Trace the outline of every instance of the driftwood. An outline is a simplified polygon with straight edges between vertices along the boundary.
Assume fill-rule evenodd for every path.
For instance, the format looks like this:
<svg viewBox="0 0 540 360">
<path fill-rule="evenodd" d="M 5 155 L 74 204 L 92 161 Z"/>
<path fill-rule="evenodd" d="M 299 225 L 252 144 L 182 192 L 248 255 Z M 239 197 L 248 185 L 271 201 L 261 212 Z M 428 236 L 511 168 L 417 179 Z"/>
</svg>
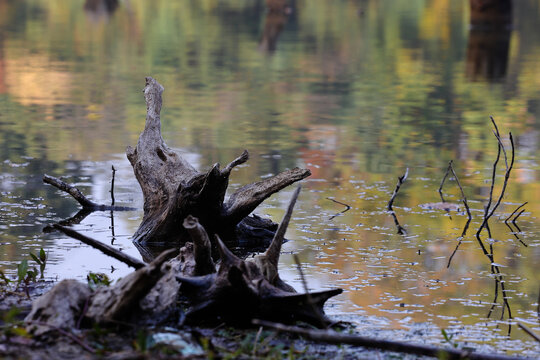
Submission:
<svg viewBox="0 0 540 360">
<path fill-rule="evenodd" d="M 182 222 L 193 242 L 187 242 L 179 251 L 172 249 L 165 251 L 149 264 L 143 266 L 119 251 L 111 249 L 98 241 L 57 225 L 55 227 L 69 235 L 86 243 L 138 269 L 109 287 L 102 286 L 92 293 L 88 286 L 67 279 L 54 287 L 46 296 L 35 302 L 32 312 L 26 319 L 32 329 L 39 333 L 60 327 L 73 327 L 78 324 L 140 323 L 151 317 L 154 324 L 161 319 L 176 321 L 168 315 L 179 313 L 178 298 L 184 298 L 188 311 L 181 318 L 184 322 L 198 324 L 216 321 L 249 326 L 254 318 L 285 322 L 301 320 L 323 328 L 332 323 L 323 313 L 324 303 L 331 297 L 341 293 L 342 289 L 336 289 L 304 294 L 299 294 L 279 277 L 278 264 L 281 247 L 300 189 L 299 187 L 294 193 L 286 213 L 266 252 L 245 260 L 240 259 L 227 248 L 216 234 L 215 239 L 220 258 L 218 265 L 214 263 L 210 238 L 198 219 L 190 215 Z M 36 323 L 44 325 L 35 330 Z"/>
<path fill-rule="evenodd" d="M 135 148 L 127 147 L 126 153 L 142 190 L 144 199 L 144 218 L 132 238 L 146 261 L 150 261 L 166 248 L 183 246 L 190 238 L 190 229 L 183 226 L 184 219 L 189 215 L 196 217 L 211 241 L 218 234 L 225 243 L 255 250 L 265 249 L 269 244 L 277 228 L 277 224 L 250 213 L 268 197 L 286 187 L 309 176 L 310 170 L 297 168 L 287 170 L 272 177 L 242 187 L 225 199 L 231 171 L 248 160 L 249 154 L 245 151 L 222 169 L 218 162 L 205 172 L 199 172 L 178 153 L 168 147 L 162 138 L 160 116 L 163 87 L 151 77 L 147 77 L 144 92 L 147 108 L 147 115 L 144 129 Z M 113 211 L 136 210 L 132 208 L 114 205 L 114 180 L 115 170 L 113 166 L 113 176 L 111 186 L 112 205 L 99 204 L 89 199 L 76 187 L 52 176 L 44 175 L 43 181 L 69 194 L 82 206 L 82 210 L 72 218 L 60 222 L 59 225 L 70 225 L 78 223 L 93 211 Z M 49 232 L 54 230 L 55 226 L 47 226 L 44 231 Z"/>
<path fill-rule="evenodd" d="M 327 326 L 332 322 L 324 316 L 323 305 L 330 297 L 340 294 L 343 290 L 337 289 L 313 293 L 297 294 L 293 288 L 280 279 L 277 267 L 282 243 L 300 188 L 298 188 L 293 195 L 287 211 L 270 245 L 265 253 L 244 261 L 231 253 L 216 234 L 216 241 L 220 256 L 220 263 L 216 272 L 201 254 L 210 252 L 210 243 L 202 226 L 197 226 L 197 219 L 190 217 L 187 222 L 198 230 L 192 238 L 194 245 L 192 254 L 196 265 L 175 278 L 182 283 L 182 290 L 189 300 L 190 308 L 186 314 L 185 322 L 196 323 L 201 321 L 216 320 L 245 325 L 249 325 L 253 318 L 271 319 L 275 321 L 290 322 L 300 319 L 316 326 Z M 197 266 L 201 261 L 205 267 Z M 197 248 L 207 248 L 198 251 Z M 194 272 L 191 277 L 189 271 Z"/>
<path fill-rule="evenodd" d="M 90 211 L 106 211 L 110 210 L 115 211 L 127 211 L 136 210 L 136 209 L 128 207 L 114 205 L 114 197 L 113 200 L 113 204 L 111 205 L 99 204 L 92 201 L 85 196 L 78 188 L 63 181 L 55 177 L 44 174 L 43 178 L 43 182 L 52 185 L 60 190 L 65 192 L 72 196 L 83 208 L 83 210 Z"/>
<path fill-rule="evenodd" d="M 83 323 L 97 323 L 106 324 L 119 321 L 136 320 L 141 313 L 140 302 L 155 285 L 158 280 L 166 273 L 169 267 L 162 265 L 178 251 L 172 249 L 164 252 L 151 263 L 139 269 L 118 281 L 113 287 L 101 286 L 94 292 L 86 285 L 73 280 L 64 280 L 51 289 L 48 293 L 39 298 L 33 303 L 32 310 L 25 319 L 28 324 L 29 331 L 37 335 L 59 328 L 68 329 L 74 328 L 84 319 Z"/>
<path fill-rule="evenodd" d="M 225 201 L 225 196 L 231 172 L 233 168 L 247 161 L 249 156 L 247 150 L 222 169 L 218 163 L 206 172 L 199 172 L 177 153 L 166 145 L 161 134 L 160 114 L 162 103 L 162 93 L 164 89 L 155 79 L 147 76 L 144 91 L 147 108 L 147 114 L 145 128 L 140 137 L 136 147 L 128 147 L 126 152 L 144 196 L 144 217 L 134 236 L 134 241 L 140 243 L 185 243 L 189 238 L 181 223 L 189 215 L 196 217 L 212 239 L 216 233 L 227 242 L 238 240 L 238 234 L 249 235 L 256 232 L 249 228 L 257 228 L 257 219 L 252 218 L 247 229 L 243 224 L 245 219 L 262 201 L 285 187 L 310 175 L 310 170 L 296 168 L 285 171 L 273 177 L 240 188 Z"/>
<path fill-rule="evenodd" d="M 252 324 L 266 327 L 280 331 L 303 336 L 311 340 L 335 344 L 346 344 L 370 348 L 374 348 L 388 351 L 435 357 L 439 359 L 457 360 L 457 359 L 480 360 L 510 360 L 517 358 L 503 355 L 477 353 L 465 350 L 440 348 L 426 345 L 418 345 L 395 341 L 378 339 L 355 335 L 342 334 L 332 330 L 318 330 L 302 328 L 295 326 L 286 326 L 282 324 L 255 319 Z"/>
<path fill-rule="evenodd" d="M 58 224 L 54 224 L 53 228 L 62 232 L 67 235 L 76 239 L 101 251 L 107 255 L 112 257 L 136 269 L 144 267 L 145 263 L 122 252 L 109 245 L 108 245 L 79 233 L 78 232 Z"/>
</svg>

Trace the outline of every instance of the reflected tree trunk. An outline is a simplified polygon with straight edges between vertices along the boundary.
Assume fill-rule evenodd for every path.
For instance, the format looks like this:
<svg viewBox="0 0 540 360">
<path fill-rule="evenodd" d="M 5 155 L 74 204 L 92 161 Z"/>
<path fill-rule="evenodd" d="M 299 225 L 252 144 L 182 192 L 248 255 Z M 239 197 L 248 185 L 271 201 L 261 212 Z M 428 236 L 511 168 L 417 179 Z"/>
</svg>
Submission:
<svg viewBox="0 0 540 360">
<path fill-rule="evenodd" d="M 276 49 L 277 41 L 282 30 L 287 21 L 287 17 L 291 10 L 286 0 L 266 0 L 267 13 L 266 15 L 264 28 L 261 40 L 259 44 L 259 50 L 269 53 L 273 53 Z"/>
<path fill-rule="evenodd" d="M 497 81 L 501 80 L 505 77 L 508 61 L 508 57 L 510 42 L 510 31 L 505 29 L 499 30 L 478 30 L 472 29 L 469 33 L 467 52 L 466 75 L 469 80 L 474 81 L 484 79 L 490 81 Z"/>
<path fill-rule="evenodd" d="M 84 10 L 90 15 L 96 19 L 103 18 L 107 18 L 115 12 L 119 5 L 119 0 L 86 0 L 84 6 Z"/>
<path fill-rule="evenodd" d="M 470 28 L 467 51 L 467 56 L 466 75 L 469 80 L 474 81 L 485 79 L 489 81 L 498 81 L 505 78 L 508 61 L 508 56 L 510 41 L 512 17 L 512 0 L 470 0 Z"/>
<path fill-rule="evenodd" d="M 470 11 L 471 9 L 470 21 L 471 27 L 476 29 L 481 28 L 487 29 L 489 28 L 493 29 L 508 28 L 512 22 L 512 0 L 470 0 Z"/>
</svg>

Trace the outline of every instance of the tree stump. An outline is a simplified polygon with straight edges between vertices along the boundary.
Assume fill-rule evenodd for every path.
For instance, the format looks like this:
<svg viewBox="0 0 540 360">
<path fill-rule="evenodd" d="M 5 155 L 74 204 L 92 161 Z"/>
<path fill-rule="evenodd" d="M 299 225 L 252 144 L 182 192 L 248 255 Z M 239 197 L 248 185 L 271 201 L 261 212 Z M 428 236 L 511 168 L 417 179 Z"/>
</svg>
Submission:
<svg viewBox="0 0 540 360">
<path fill-rule="evenodd" d="M 241 238 L 256 238 L 266 231 L 275 229 L 275 225 L 269 226 L 268 221 L 255 217 L 247 217 L 257 206 L 267 198 L 285 187 L 310 175 L 310 171 L 306 169 L 294 168 L 267 179 L 247 185 L 237 190 L 225 201 L 225 197 L 232 169 L 248 160 L 248 151 L 244 152 L 221 170 L 219 162 L 206 172 L 199 172 L 179 154 L 168 147 L 162 139 L 160 117 L 163 87 L 153 78 L 147 76 L 144 91 L 147 108 L 146 124 L 135 148 L 128 147 L 126 152 L 144 196 L 144 214 L 142 222 L 134 235 L 134 241 L 139 244 L 161 244 L 165 245 L 182 244 L 188 240 L 187 231 L 182 225 L 188 214 L 197 217 L 211 239 L 216 233 L 228 243 L 235 241 L 242 242 Z M 272 239 L 266 236 L 267 243 Z"/>
</svg>

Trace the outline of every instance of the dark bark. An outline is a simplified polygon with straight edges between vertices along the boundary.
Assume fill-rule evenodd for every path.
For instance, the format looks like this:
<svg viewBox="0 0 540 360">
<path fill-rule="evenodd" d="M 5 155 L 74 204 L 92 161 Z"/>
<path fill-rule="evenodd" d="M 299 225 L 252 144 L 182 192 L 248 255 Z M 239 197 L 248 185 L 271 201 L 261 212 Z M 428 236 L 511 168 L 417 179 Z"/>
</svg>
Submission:
<svg viewBox="0 0 540 360">
<path fill-rule="evenodd" d="M 300 188 L 298 188 L 293 195 L 287 211 L 270 245 L 265 253 L 243 260 L 234 255 L 216 235 L 216 241 L 220 256 L 220 262 L 217 271 L 205 264 L 206 273 L 200 271 L 197 265 L 200 261 L 206 263 L 205 259 L 198 258 L 196 249 L 206 247 L 206 252 L 210 252 L 210 243 L 205 240 L 204 230 L 201 226 L 193 238 L 194 245 L 184 247 L 181 251 L 184 257 L 184 262 L 196 264 L 184 268 L 182 274 L 175 278 L 182 283 L 181 292 L 187 296 L 190 307 L 184 321 L 192 323 L 223 321 L 229 323 L 244 325 L 249 325 L 254 318 L 268 319 L 288 323 L 300 320 L 318 326 L 326 327 L 332 323 L 324 314 L 323 307 L 326 300 L 341 293 L 342 289 L 335 289 L 313 293 L 297 294 L 294 289 L 279 278 L 278 265 L 281 246 Z M 196 218 L 189 218 L 190 227 L 196 227 Z"/>
</svg>

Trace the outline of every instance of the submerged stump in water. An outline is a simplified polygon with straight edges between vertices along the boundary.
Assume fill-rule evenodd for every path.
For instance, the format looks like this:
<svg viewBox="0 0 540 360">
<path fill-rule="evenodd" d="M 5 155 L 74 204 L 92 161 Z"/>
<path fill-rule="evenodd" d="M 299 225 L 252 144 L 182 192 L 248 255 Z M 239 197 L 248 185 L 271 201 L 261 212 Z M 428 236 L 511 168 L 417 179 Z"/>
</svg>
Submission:
<svg viewBox="0 0 540 360">
<path fill-rule="evenodd" d="M 144 91 L 147 107 L 146 125 L 135 148 L 128 147 L 126 152 L 144 196 L 144 217 L 134 236 L 135 243 L 144 247 L 148 244 L 165 244 L 179 249 L 166 250 L 146 265 L 130 258 L 120 251 L 104 246 L 97 241 L 58 225 L 53 227 L 94 247 L 138 269 L 109 287 L 103 286 L 92 292 L 86 285 L 64 281 L 51 290 L 47 297 L 36 301 L 33 311 L 26 319 L 31 324 L 39 323 L 52 328 L 64 326 L 121 323 L 142 323 L 176 322 L 180 309 L 178 300 L 182 298 L 189 309 L 182 319 L 191 323 L 212 322 L 216 321 L 248 325 L 256 318 L 287 322 L 302 320 L 323 328 L 332 322 L 324 316 L 323 307 L 326 300 L 342 292 L 337 289 L 308 294 L 298 294 L 278 276 L 278 261 L 285 234 L 300 188 L 295 191 L 283 220 L 279 226 L 256 216 L 247 217 L 262 201 L 285 187 L 310 175 L 309 170 L 296 168 L 285 171 L 273 177 L 242 187 L 225 200 L 231 169 L 249 160 L 247 150 L 221 170 L 217 163 L 208 172 L 199 172 L 177 153 L 166 146 L 161 135 L 160 113 L 163 87 L 151 77 L 147 77 Z M 261 244 L 261 238 L 269 238 L 266 252 L 247 260 L 239 259 L 226 246 L 220 239 L 250 246 Z M 102 208 L 88 201 L 77 189 L 56 179 L 46 177 L 47 182 L 72 195 L 84 206 L 98 211 Z M 217 266 L 212 256 L 213 247 L 220 253 Z M 61 323 L 51 314 L 64 313 Z M 65 311 L 64 299 L 70 304 L 69 311 Z M 72 298 L 72 286 L 77 296 Z"/>
<path fill-rule="evenodd" d="M 144 91 L 147 107 L 147 114 L 145 127 L 135 148 L 128 147 L 126 152 L 144 196 L 144 217 L 134 236 L 134 241 L 140 244 L 162 243 L 167 244 L 183 243 L 188 239 L 186 230 L 181 225 L 188 214 L 197 217 L 211 238 L 215 234 L 220 235 L 226 242 L 239 241 L 238 236 L 257 238 L 257 228 L 268 229 L 268 223 L 256 217 L 246 218 L 258 205 L 271 195 L 289 185 L 311 175 L 309 170 L 296 168 L 285 171 L 273 177 L 242 187 L 225 200 L 225 195 L 232 169 L 248 160 L 248 152 L 244 151 L 241 155 L 222 169 L 217 162 L 208 172 L 199 172 L 180 155 L 165 144 L 161 134 L 160 116 L 163 87 L 153 78 L 147 76 Z"/>
</svg>

